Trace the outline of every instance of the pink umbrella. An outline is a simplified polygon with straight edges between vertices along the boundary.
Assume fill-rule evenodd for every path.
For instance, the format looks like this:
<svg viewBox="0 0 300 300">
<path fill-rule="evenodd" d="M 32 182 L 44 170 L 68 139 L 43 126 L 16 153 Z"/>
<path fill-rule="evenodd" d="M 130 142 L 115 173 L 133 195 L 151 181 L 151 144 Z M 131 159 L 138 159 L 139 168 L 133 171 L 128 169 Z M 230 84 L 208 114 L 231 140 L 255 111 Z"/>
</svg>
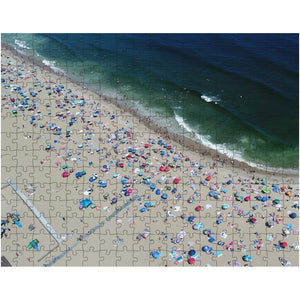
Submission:
<svg viewBox="0 0 300 300">
<path fill-rule="evenodd" d="M 180 180 L 179 178 L 175 178 L 173 181 L 174 184 L 178 184 Z"/>
<path fill-rule="evenodd" d="M 189 258 L 188 261 L 188 263 L 193 265 L 195 263 L 195 259 L 193 258 Z"/>
<path fill-rule="evenodd" d="M 201 211 L 202 207 L 200 205 L 196 207 L 195 210 L 197 211 Z"/>
<path fill-rule="evenodd" d="M 68 172 L 64 172 L 62 175 L 63 178 L 65 178 L 69 176 L 70 174 Z"/>
<path fill-rule="evenodd" d="M 285 242 L 280 242 L 280 246 L 283 248 L 285 248 L 289 245 Z"/>
</svg>

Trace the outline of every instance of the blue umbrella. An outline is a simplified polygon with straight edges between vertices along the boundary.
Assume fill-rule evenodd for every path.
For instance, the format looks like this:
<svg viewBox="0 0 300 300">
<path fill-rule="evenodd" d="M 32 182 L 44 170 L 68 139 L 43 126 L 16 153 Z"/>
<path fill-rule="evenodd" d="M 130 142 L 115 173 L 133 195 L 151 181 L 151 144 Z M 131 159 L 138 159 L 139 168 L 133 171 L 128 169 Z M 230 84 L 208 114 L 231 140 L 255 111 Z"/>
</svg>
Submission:
<svg viewBox="0 0 300 300">
<path fill-rule="evenodd" d="M 215 195 L 215 191 L 210 191 L 209 194 L 209 196 L 214 197 Z"/>
<path fill-rule="evenodd" d="M 192 249 L 192 251 L 191 249 L 188 253 L 189 256 L 192 256 L 196 254 L 196 251 Z"/>
<path fill-rule="evenodd" d="M 80 172 L 78 172 L 75 174 L 76 178 L 80 178 L 82 175 L 82 173 Z"/>
<path fill-rule="evenodd" d="M 157 189 L 156 191 L 156 195 L 160 195 L 160 189 Z"/>
<path fill-rule="evenodd" d="M 150 187 L 152 190 L 155 189 L 156 185 L 154 184 L 153 183 Z"/>
<path fill-rule="evenodd" d="M 160 196 L 164 199 L 167 199 L 168 197 L 168 195 L 166 194 L 162 194 L 162 196 Z"/>
<path fill-rule="evenodd" d="M 250 261 L 251 262 L 252 261 L 252 257 L 249 255 L 245 255 L 242 257 L 243 261 L 249 262 Z"/>
<path fill-rule="evenodd" d="M 207 252 L 208 253 L 212 251 L 212 248 L 207 245 L 206 245 L 202 247 L 202 251 Z"/>
<path fill-rule="evenodd" d="M 289 217 L 293 219 L 297 217 L 297 214 L 293 212 L 294 213 L 292 213 L 288 216 L 291 216 Z"/>
</svg>

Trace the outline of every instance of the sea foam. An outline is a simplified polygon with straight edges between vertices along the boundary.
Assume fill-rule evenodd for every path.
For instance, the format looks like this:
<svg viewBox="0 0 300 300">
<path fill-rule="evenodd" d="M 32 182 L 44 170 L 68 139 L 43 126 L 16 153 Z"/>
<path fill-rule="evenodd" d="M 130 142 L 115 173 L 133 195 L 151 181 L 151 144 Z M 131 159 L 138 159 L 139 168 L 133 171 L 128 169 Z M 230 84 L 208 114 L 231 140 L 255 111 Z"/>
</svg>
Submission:
<svg viewBox="0 0 300 300">
<path fill-rule="evenodd" d="M 15 39 L 15 41 L 14 41 L 16 45 L 20 47 L 21 48 L 30 50 L 28 49 L 32 49 L 31 48 L 27 46 L 25 41 L 23 41 Z"/>
<path fill-rule="evenodd" d="M 266 171 L 278 173 L 293 174 L 298 174 L 299 170 L 294 169 L 280 168 L 270 167 L 265 165 L 252 162 L 247 160 L 242 156 L 242 152 L 236 150 L 232 150 L 228 149 L 225 144 L 215 144 L 210 141 L 209 140 L 209 136 L 204 136 L 197 133 L 186 123 L 182 117 L 178 115 L 174 112 L 175 118 L 175 119 L 179 125 L 181 127 L 188 133 L 192 135 L 196 141 L 198 141 L 205 146 L 212 149 L 217 151 L 220 153 L 225 155 L 231 159 L 233 159 L 247 164 L 252 167 Z"/>
<path fill-rule="evenodd" d="M 61 69 L 57 67 L 56 66 L 56 61 L 50 61 L 45 59 L 41 62 L 45 65 L 50 67 L 54 72 L 61 73 L 65 74 L 65 72 Z"/>
<path fill-rule="evenodd" d="M 201 98 L 203 100 L 207 102 L 207 103 L 214 102 L 216 104 L 221 100 L 219 99 L 214 96 L 212 96 L 202 95 Z"/>
</svg>

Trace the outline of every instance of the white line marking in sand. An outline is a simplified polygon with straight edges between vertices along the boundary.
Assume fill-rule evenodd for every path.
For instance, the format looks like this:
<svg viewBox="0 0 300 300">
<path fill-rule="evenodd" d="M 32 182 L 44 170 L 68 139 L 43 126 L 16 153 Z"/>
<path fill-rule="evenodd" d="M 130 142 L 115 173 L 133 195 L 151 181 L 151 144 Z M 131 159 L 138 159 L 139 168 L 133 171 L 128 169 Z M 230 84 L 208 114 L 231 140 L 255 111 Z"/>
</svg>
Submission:
<svg viewBox="0 0 300 300">
<path fill-rule="evenodd" d="M 63 241 L 59 236 L 54 229 L 43 216 L 38 210 L 30 201 L 21 191 L 11 180 L 10 178 L 6 178 L 8 183 L 20 197 L 25 203 L 32 211 L 39 220 L 49 232 L 58 243 L 62 245 Z"/>
</svg>

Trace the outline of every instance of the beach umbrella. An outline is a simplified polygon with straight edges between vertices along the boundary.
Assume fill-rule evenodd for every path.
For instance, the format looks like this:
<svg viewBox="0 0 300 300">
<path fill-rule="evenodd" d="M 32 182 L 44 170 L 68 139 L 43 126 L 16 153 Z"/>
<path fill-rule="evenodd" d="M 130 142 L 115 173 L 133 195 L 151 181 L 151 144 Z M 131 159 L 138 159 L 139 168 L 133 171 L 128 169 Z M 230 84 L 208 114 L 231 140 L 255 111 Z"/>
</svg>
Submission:
<svg viewBox="0 0 300 300">
<path fill-rule="evenodd" d="M 222 207 L 223 210 L 225 210 L 229 208 L 229 205 L 227 204 L 223 204 Z"/>
<path fill-rule="evenodd" d="M 193 258 L 189 258 L 188 261 L 188 263 L 192 265 L 195 264 L 195 259 Z"/>
<path fill-rule="evenodd" d="M 202 207 L 199 205 L 197 206 L 196 206 L 195 210 L 197 211 L 201 211 Z"/>
<path fill-rule="evenodd" d="M 174 184 L 178 184 L 180 181 L 180 179 L 179 178 L 175 178 L 173 181 Z"/>
<path fill-rule="evenodd" d="M 286 193 L 284 193 L 288 196 L 290 196 L 292 194 L 291 191 L 286 191 Z"/>
<path fill-rule="evenodd" d="M 269 193 L 268 189 L 267 188 L 263 188 L 262 191 L 264 193 Z"/>
<path fill-rule="evenodd" d="M 216 193 L 214 192 L 216 191 L 210 191 L 209 194 L 210 197 L 214 197 Z"/>
<path fill-rule="evenodd" d="M 63 172 L 62 176 L 63 178 L 67 178 L 70 174 L 67 172 Z"/>
<path fill-rule="evenodd" d="M 162 156 L 165 155 L 165 151 L 161 150 L 163 151 L 160 151 L 160 153 Z"/>
<path fill-rule="evenodd" d="M 160 256 L 160 252 L 156 251 L 153 251 L 150 253 L 153 258 L 156 259 Z"/>
<path fill-rule="evenodd" d="M 209 229 L 204 229 L 203 232 L 204 235 L 210 235 L 211 234 L 211 230 Z"/>
<path fill-rule="evenodd" d="M 249 255 L 245 255 L 242 257 L 243 261 L 249 262 L 250 261 L 251 262 L 252 261 L 252 257 Z"/>
<path fill-rule="evenodd" d="M 168 166 L 166 167 L 165 168 L 165 172 L 166 172 L 170 171 L 170 167 Z"/>
<path fill-rule="evenodd" d="M 156 191 L 156 195 L 160 195 L 160 189 L 157 189 Z"/>
<path fill-rule="evenodd" d="M 245 201 L 249 201 L 250 200 L 250 196 L 246 196 L 244 199 Z"/>
<path fill-rule="evenodd" d="M 157 185 L 153 184 L 150 186 L 150 189 L 154 190 L 156 186 Z"/>
<path fill-rule="evenodd" d="M 189 203 L 193 203 L 195 201 L 193 197 L 189 197 L 187 201 Z"/>
<path fill-rule="evenodd" d="M 81 172 L 77 172 L 75 175 L 75 177 L 78 178 L 76 179 L 81 178 L 82 174 Z"/>
<path fill-rule="evenodd" d="M 192 249 L 190 251 L 189 249 L 188 255 L 191 256 L 195 255 L 196 253 L 196 251 Z"/>
<path fill-rule="evenodd" d="M 162 165 L 159 169 L 160 173 L 161 172 L 165 171 L 165 169 Z"/>
<path fill-rule="evenodd" d="M 144 145 L 145 148 L 149 148 L 150 145 L 148 143 Z"/>
<path fill-rule="evenodd" d="M 258 221 L 257 220 L 256 218 L 250 218 L 250 223 L 254 224 Z"/>
<path fill-rule="evenodd" d="M 195 217 L 193 216 L 189 216 L 191 217 L 188 217 L 187 221 L 190 223 L 192 223 L 194 221 Z"/>
<path fill-rule="evenodd" d="M 89 178 L 89 182 L 94 182 L 96 178 L 97 177 L 93 176 Z"/>
<path fill-rule="evenodd" d="M 212 177 L 211 175 L 208 175 L 206 178 L 207 181 L 210 181 Z"/>
<path fill-rule="evenodd" d="M 274 199 L 273 202 L 273 204 L 279 204 L 280 202 L 280 200 L 278 199 Z"/>
<path fill-rule="evenodd" d="M 297 217 L 297 214 L 293 212 L 294 213 L 292 213 L 288 216 L 291 216 L 289 217 L 293 219 Z"/>
<path fill-rule="evenodd" d="M 161 197 L 164 199 L 167 199 L 168 197 L 168 195 L 164 193 L 164 195 L 163 193 Z"/>
<path fill-rule="evenodd" d="M 227 186 L 228 185 L 232 183 L 232 180 L 228 180 L 227 182 Z"/>
<path fill-rule="evenodd" d="M 285 248 L 289 245 L 287 243 L 283 241 L 284 242 L 280 242 L 280 246 L 283 248 Z"/>
<path fill-rule="evenodd" d="M 206 245 L 202 247 L 202 251 L 207 252 L 208 253 L 212 251 L 212 248 L 207 245 Z"/>
<path fill-rule="evenodd" d="M 174 193 L 178 192 L 177 191 L 176 187 L 175 189 L 174 187 L 171 192 Z"/>
</svg>

